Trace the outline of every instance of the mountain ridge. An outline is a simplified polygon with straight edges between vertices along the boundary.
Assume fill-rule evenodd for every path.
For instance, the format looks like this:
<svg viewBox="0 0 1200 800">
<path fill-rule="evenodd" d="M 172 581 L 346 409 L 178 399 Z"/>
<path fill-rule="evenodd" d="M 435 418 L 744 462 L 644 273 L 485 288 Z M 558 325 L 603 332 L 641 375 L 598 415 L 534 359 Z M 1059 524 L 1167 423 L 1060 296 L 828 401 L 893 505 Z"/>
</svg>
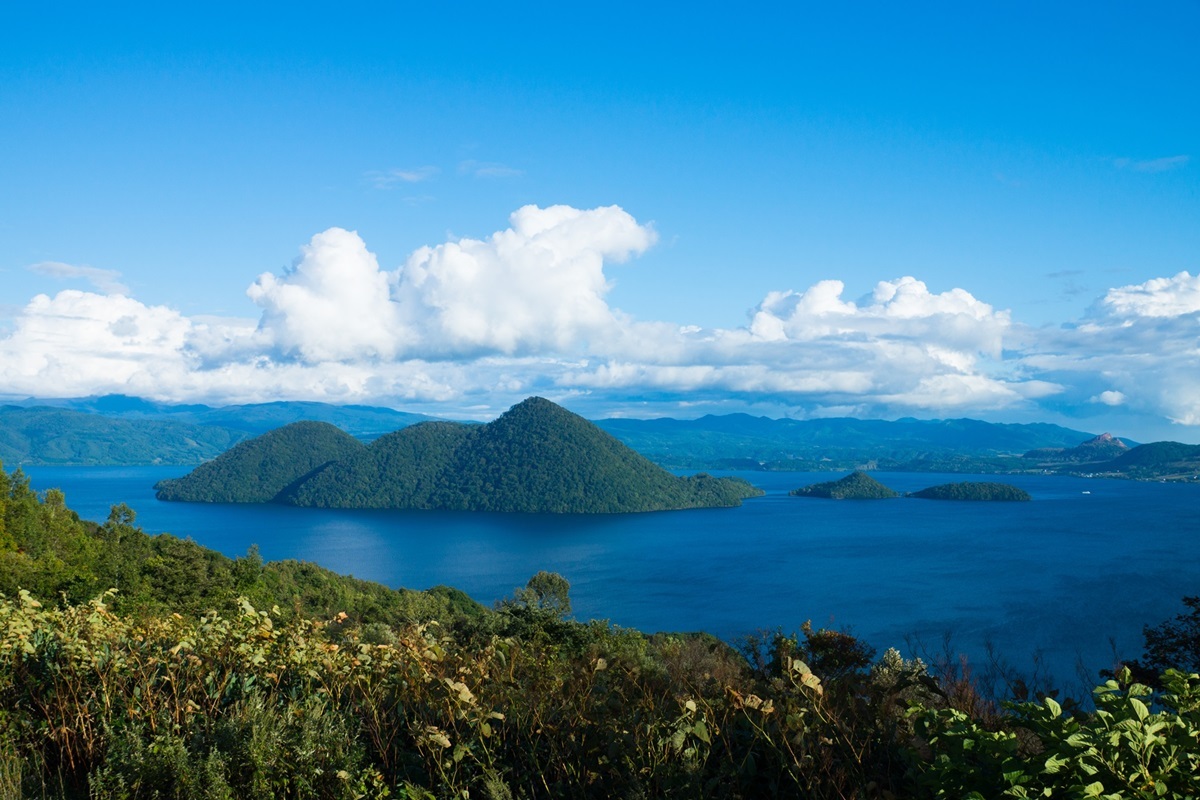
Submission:
<svg viewBox="0 0 1200 800">
<path fill-rule="evenodd" d="M 1200 445 L 1156 441 L 1150 451 L 1135 452 L 1141 444 L 1102 433 L 1098 436 L 1048 423 L 991 423 L 965 418 L 942 420 L 775 419 L 741 413 L 683 420 L 666 417 L 651 419 L 609 418 L 596 421 L 596 425 L 662 467 L 680 470 L 763 470 L 818 471 L 865 469 L 888 471 L 980 473 L 1002 474 L 1034 471 L 1147 479 L 1165 477 L 1200 481 Z M 0 406 L 0 462 L 12 465 L 195 465 L 214 458 L 237 443 L 298 420 L 327 421 L 365 442 L 437 417 L 374 406 L 287 401 L 219 407 L 196 404 L 170 404 L 123 395 L 104 396 L 53 400 L 27 399 Z M 1118 447 L 1121 442 L 1130 447 L 1104 451 L 1105 444 Z"/>
</svg>

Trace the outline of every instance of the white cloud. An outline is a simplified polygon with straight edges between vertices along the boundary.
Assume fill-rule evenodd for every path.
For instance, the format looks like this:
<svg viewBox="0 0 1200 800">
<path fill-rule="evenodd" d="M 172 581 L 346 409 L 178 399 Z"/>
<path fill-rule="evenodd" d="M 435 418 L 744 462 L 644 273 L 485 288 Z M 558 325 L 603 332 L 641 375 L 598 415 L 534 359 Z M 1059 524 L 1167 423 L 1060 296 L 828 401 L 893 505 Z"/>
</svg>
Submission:
<svg viewBox="0 0 1200 800">
<path fill-rule="evenodd" d="M 831 280 L 818 282 L 805 291 L 772 291 L 752 313 L 748 328 L 702 331 L 694 327 L 660 328 L 642 326 L 643 342 L 636 354 L 609 349 L 609 359 L 559 376 L 559 385 L 585 387 L 595 391 L 652 391 L 713 400 L 737 394 L 747 403 L 764 395 L 808 407 L 832 405 L 873 409 L 875 413 L 935 409 L 989 409 L 1018 406 L 1060 390 L 1052 383 L 998 374 L 1003 337 L 1011 325 L 1008 312 L 998 312 L 961 289 L 932 294 L 925 284 L 910 277 L 881 283 L 860 304 L 842 299 L 843 283 Z"/>
<path fill-rule="evenodd" d="M 1094 402 L 1114 407 L 1124 405 L 1127 400 L 1126 395 L 1120 391 L 1106 390 L 1088 400 Z"/>
<path fill-rule="evenodd" d="M 15 393 L 64 395 L 90 394 L 96 391 L 124 391 L 136 375 L 160 372 L 167 381 L 189 366 L 184 346 L 193 324 L 176 311 L 161 306 L 149 307 L 127 297 L 66 290 L 53 297 L 37 295 L 16 319 L 12 334 L 0 341 L 0 383 Z"/>
<path fill-rule="evenodd" d="M 1071 388 L 1066 401 L 1080 404 L 1096 403 L 1160 417 L 1185 425 L 1200 425 L 1200 278 L 1183 271 L 1170 278 L 1153 278 L 1142 283 L 1110 289 L 1094 306 L 1088 318 L 1077 325 L 1044 331 L 1022 343 L 1021 362 L 1027 368 Z"/>
<path fill-rule="evenodd" d="M 919 341 L 927 345 L 931 352 L 940 348 L 957 351 L 964 356 L 977 353 L 998 357 L 1004 333 L 1011 323 L 1008 311 L 998 312 L 960 288 L 933 295 L 924 283 L 909 276 L 893 281 L 880 281 L 864 306 L 842 300 L 843 282 L 835 280 L 823 280 L 801 293 L 790 291 L 770 293 L 752 315 L 750 331 L 755 337 L 770 341 L 814 341 L 831 338 L 839 339 L 872 338 Z"/>
<path fill-rule="evenodd" d="M 616 206 L 583 211 L 564 206 L 545 208 L 527 206 L 513 213 L 510 227 L 485 239 L 463 239 L 417 250 L 397 272 L 384 272 L 357 233 L 334 228 L 314 237 L 292 269 L 282 276 L 263 274 L 247 293 L 264 310 L 259 330 L 278 355 L 314 364 L 329 361 L 436 357 L 453 359 L 490 353 L 516 354 L 572 351 L 591 337 L 616 336 L 619 322 L 603 298 L 610 287 L 603 270 L 605 262 L 621 261 L 648 248 L 655 241 L 655 232 Z"/>
<path fill-rule="evenodd" d="M 332 228 L 313 237 L 291 269 L 281 277 L 265 272 L 247 291 L 248 297 L 264 309 L 259 331 L 279 355 L 312 363 L 369 358 L 391 359 L 407 345 L 398 307 L 392 302 L 388 275 L 380 270 L 376 259 L 356 233 L 337 228 Z"/>
<path fill-rule="evenodd" d="M 1194 277 L 1184 270 L 1171 278 L 1155 278 L 1140 284 L 1110 289 L 1102 300 L 1103 312 L 1120 317 L 1173 317 L 1200 312 L 1200 274 Z"/>
<path fill-rule="evenodd" d="M 818 280 L 801 289 L 781 287 L 765 296 L 742 327 L 706 328 L 682 322 L 637 321 L 609 305 L 612 265 L 640 254 L 656 242 L 655 231 L 616 206 L 592 209 L 525 206 L 511 215 L 508 227 L 482 238 L 464 238 L 418 249 L 397 269 L 383 269 L 357 233 L 334 227 L 314 236 L 288 271 L 260 275 L 247 292 L 261 313 L 256 320 L 191 316 L 126 297 L 71 290 L 35 298 L 14 315 L 11 333 L 0 332 L 0 384 L 8 394 L 46 396 L 121 392 L 168 400 L 252 402 L 284 398 L 403 404 L 453 414 L 481 405 L 495 412 L 529 393 L 570 399 L 602 412 L 608 402 L 620 408 L 734 410 L 754 407 L 811 417 L 845 413 L 873 416 L 1062 412 L 1084 414 L 1111 408 L 1200 426 L 1200 278 L 1185 273 L 1109 290 L 1079 324 L 1033 330 L 960 287 L 934 290 L 913 276 L 881 281 L 864 297 L 848 300 L 840 280 Z M 43 273 L 98 281 L 117 273 L 42 266 Z"/>
<path fill-rule="evenodd" d="M 60 280 L 70 280 L 79 279 L 85 281 L 106 294 L 128 295 L 129 289 L 120 281 L 121 273 L 115 270 L 102 269 L 84 265 L 75 265 L 54 261 L 44 261 L 27 266 L 28 270 Z"/>
<path fill-rule="evenodd" d="M 510 216 L 511 227 L 484 240 L 468 239 L 422 248 L 413 254 L 395 278 L 395 296 L 409 329 L 423 333 L 422 351 L 439 355 L 490 351 L 509 354 L 545 351 L 571 351 L 589 338 L 611 334 L 619 323 L 603 297 L 611 287 L 604 273 L 604 262 L 620 262 L 649 248 L 657 238 L 652 228 L 638 224 L 628 213 L 615 206 L 582 211 L 566 206 L 543 208 L 528 205 Z"/>
</svg>

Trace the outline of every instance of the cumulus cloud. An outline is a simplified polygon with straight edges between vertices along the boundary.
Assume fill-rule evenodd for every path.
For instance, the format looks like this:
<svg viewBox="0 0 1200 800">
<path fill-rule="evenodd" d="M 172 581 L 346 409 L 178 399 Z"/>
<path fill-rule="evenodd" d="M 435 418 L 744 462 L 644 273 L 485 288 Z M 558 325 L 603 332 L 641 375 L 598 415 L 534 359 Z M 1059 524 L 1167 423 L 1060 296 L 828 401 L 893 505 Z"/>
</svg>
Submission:
<svg viewBox="0 0 1200 800">
<path fill-rule="evenodd" d="M 470 381 L 465 364 L 428 364 L 417 360 L 382 364 L 326 362 L 317 367 L 298 362 L 275 360 L 264 348 L 254 325 L 240 320 L 189 319 L 163 306 L 148 306 L 131 299 L 70 290 L 51 297 L 39 294 L 22 309 L 12 334 L 0 340 L 0 383 L 10 395 L 59 396 L 123 393 L 169 401 L 260 402 L 289 398 L 347 402 L 395 397 L 396 401 L 441 402 L 456 398 Z"/>
<path fill-rule="evenodd" d="M 121 273 L 115 270 L 102 269 L 84 265 L 75 265 L 54 261 L 44 261 L 27 266 L 30 271 L 60 280 L 72 280 L 77 279 L 85 281 L 106 294 L 114 294 L 127 295 L 130 290 L 120 281 Z"/>
<path fill-rule="evenodd" d="M 0 335 L 0 383 L 10 395 L 74 395 L 117 392 L 177 401 L 256 402 L 282 398 L 403 405 L 446 413 L 496 412 L 529 393 L 570 399 L 605 413 L 606 403 L 653 413 L 721 411 L 766 407 L 803 416 L 987 415 L 997 412 L 1097 413 L 1109 408 L 1200 425 L 1200 279 L 1186 272 L 1111 289 L 1098 299 L 1084 319 L 1061 327 L 1029 328 L 963 288 L 932 287 L 912 276 L 882 280 L 865 296 L 850 299 L 841 280 L 817 280 L 768 292 L 741 325 L 708 329 L 681 321 L 636 320 L 608 304 L 614 266 L 653 247 L 657 233 L 617 206 L 591 209 L 526 206 L 511 214 L 507 227 L 485 237 L 458 239 L 420 248 L 394 269 L 384 268 L 357 233 L 334 227 L 315 235 L 285 272 L 260 274 L 246 292 L 259 311 L 256 319 L 187 317 L 168 307 L 146 305 L 122 294 L 69 290 L 36 297 L 14 315 L 11 333 Z M 44 274 L 101 281 L 117 273 L 40 265 Z"/>
<path fill-rule="evenodd" d="M 177 312 L 162 306 L 149 307 L 122 295 L 104 295 L 67 289 L 52 298 L 41 294 L 31 300 L 16 319 L 12 334 L 0 341 L 0 383 L 17 392 L 33 394 L 89 394 L 95 391 L 123 391 L 134 377 L 160 369 L 168 376 L 187 366 L 183 348 L 193 324 Z"/>
<path fill-rule="evenodd" d="M 1102 300 L 1102 312 L 1123 318 L 1138 317 L 1175 317 L 1200 312 L 1200 274 L 1194 277 L 1184 270 L 1171 278 L 1156 278 L 1141 284 L 1110 289 Z"/>
<path fill-rule="evenodd" d="M 380 270 L 377 260 L 356 233 L 337 228 L 332 228 L 313 237 L 291 269 L 281 277 L 265 272 L 247 291 L 248 296 L 264 310 L 259 328 L 265 341 L 278 355 L 311 363 L 366 358 L 392 359 L 405 344 L 398 307 L 392 301 L 388 275 Z"/>
<path fill-rule="evenodd" d="M 463 239 L 417 250 L 396 272 L 384 272 L 357 233 L 335 228 L 315 236 L 291 270 L 282 276 L 265 273 L 247 292 L 264 311 L 259 331 L 279 355 L 312 363 L 342 360 L 475 356 L 489 353 L 518 354 L 571 351 L 592 336 L 616 335 L 618 320 L 603 298 L 611 286 L 604 273 L 605 262 L 620 262 L 650 247 L 656 233 L 616 206 L 583 211 L 565 206 L 527 206 L 513 213 L 510 227 L 485 239 Z"/>
<path fill-rule="evenodd" d="M 809 414 L 826 407 L 855 408 L 872 415 L 934 410 L 993 409 L 1019 406 L 1061 390 L 1052 383 L 1006 373 L 1000 359 L 1003 338 L 1011 323 L 1007 312 L 997 311 L 961 289 L 932 294 L 924 283 L 909 277 L 879 283 L 872 293 L 859 302 L 843 299 L 844 285 L 838 281 L 820 281 L 804 291 L 773 291 L 752 311 L 746 328 L 703 330 L 693 327 L 645 327 L 642 346 L 636 358 L 626 352 L 560 375 L 560 386 L 611 392 L 652 392 L 716 404 L 735 396 L 749 404 L 767 398 L 780 405 L 804 406 Z"/>
<path fill-rule="evenodd" d="M 1041 333 L 1022 347 L 1022 365 L 1073 388 L 1066 399 L 1079 403 L 1097 403 L 1161 417 L 1186 425 L 1200 425 L 1200 278 L 1183 271 L 1172 277 L 1162 277 L 1108 290 L 1080 323 Z"/>
<path fill-rule="evenodd" d="M 395 294 L 410 330 L 423 332 L 422 350 L 434 354 L 486 351 L 510 354 L 547 351 L 569 351 L 591 337 L 602 337 L 619 323 L 604 299 L 611 286 L 604 273 L 605 262 L 621 262 L 649 248 L 657 238 L 653 228 L 638 224 L 628 213 L 615 206 L 584 211 L 565 206 L 542 208 L 527 205 L 510 216 L 511 227 L 484 240 L 466 239 L 417 250 L 395 277 Z"/>
<path fill-rule="evenodd" d="M 1107 390 L 1089 399 L 1091 402 L 1095 402 L 1114 407 L 1124 405 L 1127 400 L 1126 395 L 1119 391 Z"/>
<path fill-rule="evenodd" d="M 1008 311 L 998 312 L 960 288 L 936 294 L 930 292 L 925 283 L 908 276 L 893 281 L 881 281 L 863 305 L 843 300 L 844 283 L 836 280 L 823 280 L 801 293 L 790 291 L 770 293 L 754 312 L 750 327 L 751 334 L 765 340 L 811 341 L 830 338 L 866 337 L 924 342 L 931 354 L 939 349 L 960 353 L 965 357 L 975 352 L 998 357 L 1005 329 L 1009 328 L 1010 318 Z"/>
</svg>

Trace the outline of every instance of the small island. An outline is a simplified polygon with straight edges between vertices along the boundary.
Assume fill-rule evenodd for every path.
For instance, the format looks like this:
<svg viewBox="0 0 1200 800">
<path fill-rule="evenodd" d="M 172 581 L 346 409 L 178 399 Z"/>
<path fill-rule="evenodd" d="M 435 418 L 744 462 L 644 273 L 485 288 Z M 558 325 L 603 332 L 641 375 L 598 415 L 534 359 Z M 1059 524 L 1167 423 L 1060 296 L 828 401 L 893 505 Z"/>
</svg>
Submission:
<svg viewBox="0 0 1200 800">
<path fill-rule="evenodd" d="M 278 503 L 319 508 L 455 510 L 539 513 L 619 513 L 733 506 L 764 493 L 744 480 L 700 474 L 679 478 L 645 458 L 593 424 L 546 399 L 534 397 L 521 402 L 490 423 L 481 425 L 426 421 L 385 435 L 366 445 L 326 422 L 297 422 L 242 443 L 179 479 L 165 480 L 156 485 L 158 500 L 230 503 Z"/>
<path fill-rule="evenodd" d="M 1031 501 L 1031 497 L 1026 491 L 1012 485 L 994 482 L 961 482 L 934 486 L 906 495 L 913 498 L 940 500 L 994 501 Z"/>
<path fill-rule="evenodd" d="M 798 488 L 790 492 L 791 496 L 824 498 L 829 499 L 889 499 L 899 497 L 898 493 L 861 471 L 856 471 L 837 481 L 825 482 Z"/>
</svg>

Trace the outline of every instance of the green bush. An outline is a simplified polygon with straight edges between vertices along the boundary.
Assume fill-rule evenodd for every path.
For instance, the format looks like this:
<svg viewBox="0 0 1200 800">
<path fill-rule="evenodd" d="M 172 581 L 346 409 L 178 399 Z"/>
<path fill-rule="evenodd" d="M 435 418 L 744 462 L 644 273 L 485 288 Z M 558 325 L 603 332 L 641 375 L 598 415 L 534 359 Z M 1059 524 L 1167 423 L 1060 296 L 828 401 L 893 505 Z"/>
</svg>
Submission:
<svg viewBox="0 0 1200 800">
<path fill-rule="evenodd" d="M 1156 696 L 1148 686 L 1132 682 L 1128 669 L 1095 690 L 1095 713 L 1069 715 L 1050 697 L 1039 703 L 1009 704 L 1009 713 L 1000 729 L 989 730 L 952 708 L 935 711 L 916 709 L 918 741 L 912 751 L 915 782 L 927 796 L 940 798 L 1045 797 L 1090 798 L 1192 798 L 1200 796 L 1200 675 L 1169 671 L 1161 678 L 1166 691 Z"/>
</svg>

